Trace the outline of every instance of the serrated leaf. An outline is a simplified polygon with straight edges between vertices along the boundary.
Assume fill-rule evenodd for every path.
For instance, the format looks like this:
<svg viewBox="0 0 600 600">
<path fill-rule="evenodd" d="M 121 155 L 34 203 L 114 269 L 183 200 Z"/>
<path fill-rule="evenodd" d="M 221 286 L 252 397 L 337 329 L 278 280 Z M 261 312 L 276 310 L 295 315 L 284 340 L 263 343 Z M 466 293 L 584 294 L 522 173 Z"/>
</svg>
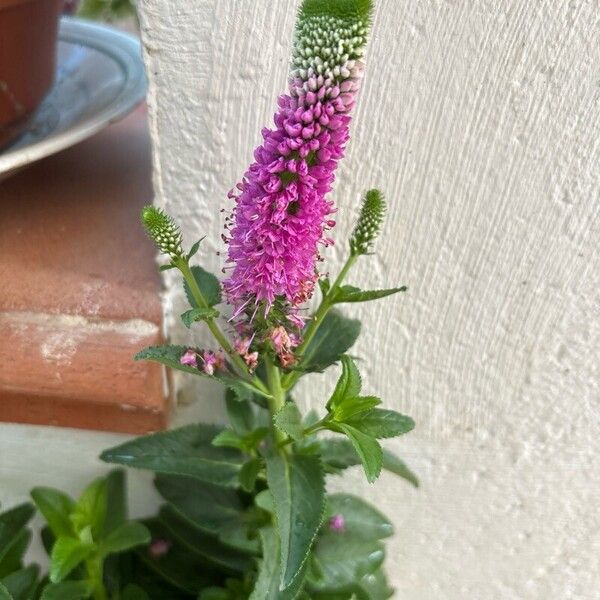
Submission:
<svg viewBox="0 0 600 600">
<path fill-rule="evenodd" d="M 325 489 L 323 469 L 318 458 L 313 456 L 286 456 L 278 455 L 267 459 L 267 480 L 274 499 L 277 527 L 281 548 L 281 570 L 280 589 L 284 590 L 290 586 L 301 571 L 323 518 Z"/>
<path fill-rule="evenodd" d="M 31 492 L 31 496 L 39 511 L 41 512 L 55 536 L 69 536 L 74 534 L 73 525 L 69 517 L 75 506 L 75 501 L 66 494 L 59 490 L 53 488 L 41 487 L 36 487 Z"/>
<path fill-rule="evenodd" d="M 218 317 L 220 313 L 216 309 L 212 308 L 194 308 L 185 312 L 181 315 L 181 319 L 184 325 L 189 329 L 194 322 L 203 320 L 212 319 Z"/>
<path fill-rule="evenodd" d="M 316 442 L 326 471 L 332 473 L 336 473 L 349 467 L 361 464 L 361 460 L 351 442 L 346 439 L 327 439 Z M 383 468 L 403 478 L 417 488 L 420 484 L 415 474 L 406 466 L 404 462 L 391 452 L 387 450 L 383 450 Z"/>
<path fill-rule="evenodd" d="M 191 271 L 206 302 L 209 307 L 215 306 L 221 302 L 221 286 L 217 277 L 198 266 L 192 266 Z M 188 301 L 193 308 L 199 308 L 196 302 L 186 281 L 184 281 L 184 288 Z"/>
<path fill-rule="evenodd" d="M 300 574 L 288 588 L 283 591 L 280 590 L 281 573 L 280 550 L 280 546 L 279 539 L 275 530 L 271 527 L 264 527 L 259 531 L 261 540 L 262 554 L 262 558 L 259 563 L 258 577 L 253 591 L 248 600 L 264 600 L 268 599 L 279 600 L 294 600 L 298 595 L 303 585 L 304 581 L 303 573 Z"/>
<path fill-rule="evenodd" d="M 135 547 L 148 544 L 150 541 L 150 534 L 148 530 L 142 523 L 131 521 L 121 525 L 115 529 L 104 539 L 100 543 L 98 549 L 100 556 L 104 557 L 110 554 L 120 553 Z"/>
<path fill-rule="evenodd" d="M 156 488 L 164 499 L 180 514 L 201 530 L 210 534 L 218 535 L 223 527 L 241 524 L 243 505 L 237 492 L 232 489 L 209 484 L 186 477 L 177 477 L 165 475 L 157 475 L 155 482 Z"/>
<path fill-rule="evenodd" d="M 329 366 L 339 360 L 342 355 L 354 344 L 360 333 L 361 326 L 360 321 L 344 317 L 337 310 L 331 310 L 325 317 L 321 325 L 305 350 L 304 357 L 299 368 L 306 371 L 322 371 Z"/>
<path fill-rule="evenodd" d="M 263 461 L 257 457 L 248 461 L 243 465 L 239 475 L 240 485 L 246 491 L 250 493 L 254 490 L 256 480 L 263 466 Z"/>
<path fill-rule="evenodd" d="M 368 481 L 371 483 L 377 479 L 382 469 L 383 455 L 382 449 L 376 439 L 364 433 L 345 423 L 336 423 L 335 426 L 348 437 L 360 458 Z"/>
<path fill-rule="evenodd" d="M 376 290 L 364 291 L 352 286 L 342 286 L 338 291 L 334 297 L 334 303 L 350 303 L 363 302 L 383 298 L 399 292 L 405 292 L 408 288 L 405 286 L 381 290 Z"/>
<path fill-rule="evenodd" d="M 188 349 L 186 346 L 170 345 L 160 345 L 146 348 L 137 353 L 134 358 L 136 360 L 147 360 L 159 363 L 177 370 L 201 376 L 207 376 L 204 372 L 195 367 L 180 364 L 180 359 Z"/>
<path fill-rule="evenodd" d="M 369 413 L 373 408 L 381 403 L 380 399 L 374 396 L 358 396 L 346 398 L 337 404 L 333 410 L 333 416 L 336 421 L 341 421 L 348 422 L 348 420 L 353 418 L 360 419 L 363 413 Z"/>
<path fill-rule="evenodd" d="M 242 454 L 235 450 L 227 448 L 217 448 L 210 443 L 222 429 L 215 426 L 203 424 L 196 424 L 169 431 L 143 436 L 103 452 L 100 458 L 106 462 L 120 464 L 134 468 L 150 470 L 159 473 L 178 475 L 186 475 L 210 483 L 227 486 L 236 486 L 243 459 Z"/>
<path fill-rule="evenodd" d="M 89 598 L 92 591 L 92 587 L 87 581 L 66 581 L 56 584 L 51 584 L 45 587 L 40 600 L 83 600 Z"/>
<path fill-rule="evenodd" d="M 413 419 L 395 411 L 386 409 L 374 409 L 362 414 L 358 415 L 349 419 L 345 419 L 347 423 L 366 434 L 376 438 L 389 438 L 398 436 L 409 432 L 415 427 L 415 423 Z"/>
<path fill-rule="evenodd" d="M 14 572 L 4 578 L 1 582 L 10 595 L 15 600 L 30 600 L 37 587 L 39 574 L 39 567 L 36 565 L 31 565 L 27 567 Z"/>
<path fill-rule="evenodd" d="M 78 539 L 67 537 L 59 537 L 53 545 L 50 561 L 50 581 L 53 583 L 59 583 L 66 577 L 82 562 L 95 551 L 95 546 L 91 543 L 85 543 Z"/>
<path fill-rule="evenodd" d="M 168 530 L 174 539 L 185 548 L 196 555 L 203 561 L 207 561 L 212 565 L 224 569 L 229 572 L 243 573 L 251 568 L 253 559 L 246 554 L 228 547 L 220 542 L 216 537 L 201 532 L 198 528 L 191 526 L 189 520 L 181 516 L 173 507 L 166 505 L 161 508 L 159 515 L 159 520 Z"/>
<path fill-rule="evenodd" d="M 302 420 L 302 416 L 297 406 L 294 402 L 288 402 L 274 415 L 273 420 L 276 427 L 288 435 L 293 439 L 297 441 L 302 440 L 304 436 L 303 432 L 304 430 Z"/>
<path fill-rule="evenodd" d="M 327 409 L 330 410 L 335 407 L 346 398 L 358 396 L 361 390 L 362 383 L 360 374 L 353 359 L 346 355 L 340 357 L 342 368 L 342 372 L 337 382 L 333 393 L 327 404 Z"/>
</svg>

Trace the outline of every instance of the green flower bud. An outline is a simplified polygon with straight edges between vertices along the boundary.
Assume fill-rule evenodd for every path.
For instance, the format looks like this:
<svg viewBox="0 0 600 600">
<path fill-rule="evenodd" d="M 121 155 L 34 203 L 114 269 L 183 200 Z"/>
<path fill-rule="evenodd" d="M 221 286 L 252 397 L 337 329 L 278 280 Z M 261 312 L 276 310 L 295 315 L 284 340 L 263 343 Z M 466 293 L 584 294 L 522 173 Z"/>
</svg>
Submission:
<svg viewBox="0 0 600 600">
<path fill-rule="evenodd" d="M 382 194 L 379 190 L 373 189 L 368 191 L 364 197 L 359 217 L 350 240 L 350 247 L 352 255 L 360 255 L 367 254 L 371 251 L 373 244 L 380 232 L 384 219 L 386 208 L 386 204 Z"/>
<path fill-rule="evenodd" d="M 181 232 L 171 217 L 161 210 L 153 206 L 147 206 L 143 208 L 141 215 L 142 222 L 147 232 L 156 244 L 160 251 L 174 259 L 182 258 L 183 254 Z"/>
</svg>

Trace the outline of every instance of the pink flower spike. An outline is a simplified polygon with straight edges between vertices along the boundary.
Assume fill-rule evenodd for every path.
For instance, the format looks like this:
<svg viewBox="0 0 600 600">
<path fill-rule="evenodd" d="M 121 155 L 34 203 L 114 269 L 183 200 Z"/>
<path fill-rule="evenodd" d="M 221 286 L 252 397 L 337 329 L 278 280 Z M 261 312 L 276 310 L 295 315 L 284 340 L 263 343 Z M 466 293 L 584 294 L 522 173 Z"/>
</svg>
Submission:
<svg viewBox="0 0 600 600">
<path fill-rule="evenodd" d="M 345 520 L 342 514 L 338 514 L 333 516 L 329 520 L 329 526 L 330 530 L 337 532 L 343 532 L 345 529 Z"/>
<path fill-rule="evenodd" d="M 180 358 L 180 364 L 196 368 L 198 367 L 197 360 L 197 355 L 196 351 L 192 349 L 188 349 Z"/>
</svg>

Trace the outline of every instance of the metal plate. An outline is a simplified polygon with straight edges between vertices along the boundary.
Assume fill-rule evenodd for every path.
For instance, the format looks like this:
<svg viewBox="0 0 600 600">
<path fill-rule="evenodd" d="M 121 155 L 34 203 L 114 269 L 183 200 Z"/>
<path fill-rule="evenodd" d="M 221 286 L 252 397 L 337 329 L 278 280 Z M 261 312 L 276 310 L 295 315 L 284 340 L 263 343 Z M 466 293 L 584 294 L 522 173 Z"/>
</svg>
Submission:
<svg viewBox="0 0 600 600">
<path fill-rule="evenodd" d="M 26 131 L 10 146 L 0 153 L 0 179 L 39 159 L 64 149 L 94 134 L 110 123 L 122 118 L 144 99 L 147 86 L 139 41 L 133 37 L 108 27 L 72 18 L 63 18 L 60 23 L 57 68 L 55 84 L 34 115 Z"/>
</svg>

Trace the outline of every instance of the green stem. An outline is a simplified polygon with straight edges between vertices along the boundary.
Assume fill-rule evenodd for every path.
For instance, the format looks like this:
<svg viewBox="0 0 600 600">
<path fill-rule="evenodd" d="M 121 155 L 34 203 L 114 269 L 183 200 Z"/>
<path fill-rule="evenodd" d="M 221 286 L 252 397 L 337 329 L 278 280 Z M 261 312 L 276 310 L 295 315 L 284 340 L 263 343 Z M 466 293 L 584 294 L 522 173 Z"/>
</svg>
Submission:
<svg viewBox="0 0 600 600">
<path fill-rule="evenodd" d="M 298 347 L 295 353 L 298 358 L 302 356 L 311 341 L 317 332 L 325 317 L 333 305 L 334 296 L 347 274 L 358 258 L 358 255 L 351 254 L 345 263 L 342 269 L 326 295 L 323 298 L 319 306 L 307 328 L 302 342 Z M 300 371 L 289 372 L 286 376 L 285 375 L 282 383 L 285 390 L 291 389 L 302 375 Z"/>
<path fill-rule="evenodd" d="M 271 396 L 269 400 L 269 410 L 271 414 L 271 426 L 275 443 L 278 446 L 284 442 L 286 438 L 285 434 L 274 426 L 273 417 L 285 404 L 285 391 L 282 386 L 281 375 L 280 369 L 274 364 L 269 356 L 265 356 L 265 361 L 268 385 Z"/>
<path fill-rule="evenodd" d="M 93 587 L 92 592 L 94 600 L 108 600 L 108 596 L 104 587 L 103 578 L 103 562 L 101 558 L 93 557 L 86 561 L 86 568 L 88 575 Z"/>
<path fill-rule="evenodd" d="M 253 385 L 264 393 L 268 393 L 269 391 L 259 378 L 251 374 L 248 369 L 246 364 L 240 355 L 234 350 L 229 341 L 221 330 L 217 322 L 212 318 L 207 318 L 205 321 L 212 334 L 221 347 L 228 355 L 242 378 L 252 383 Z M 175 261 L 176 266 L 178 267 L 188 285 L 194 299 L 200 308 L 210 308 L 186 260 L 182 259 Z"/>
</svg>

